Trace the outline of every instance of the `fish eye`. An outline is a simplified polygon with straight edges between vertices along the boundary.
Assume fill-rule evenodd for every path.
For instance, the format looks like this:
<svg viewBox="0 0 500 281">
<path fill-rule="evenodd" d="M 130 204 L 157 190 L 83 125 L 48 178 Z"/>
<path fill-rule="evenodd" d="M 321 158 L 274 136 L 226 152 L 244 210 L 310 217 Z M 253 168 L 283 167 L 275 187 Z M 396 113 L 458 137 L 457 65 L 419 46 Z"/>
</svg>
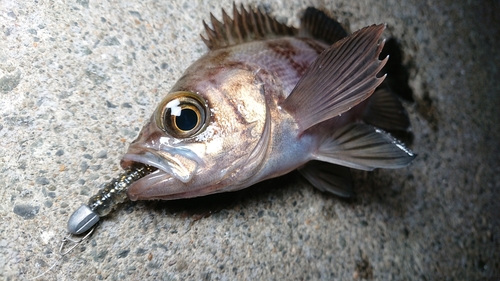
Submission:
<svg viewBox="0 0 500 281">
<path fill-rule="evenodd" d="M 179 138 L 187 138 L 195 135 L 201 132 L 205 128 L 208 123 L 209 114 L 208 107 L 200 96 L 191 92 L 175 92 L 168 95 L 160 104 L 156 112 L 156 119 L 157 123 L 165 132 L 174 137 Z"/>
</svg>

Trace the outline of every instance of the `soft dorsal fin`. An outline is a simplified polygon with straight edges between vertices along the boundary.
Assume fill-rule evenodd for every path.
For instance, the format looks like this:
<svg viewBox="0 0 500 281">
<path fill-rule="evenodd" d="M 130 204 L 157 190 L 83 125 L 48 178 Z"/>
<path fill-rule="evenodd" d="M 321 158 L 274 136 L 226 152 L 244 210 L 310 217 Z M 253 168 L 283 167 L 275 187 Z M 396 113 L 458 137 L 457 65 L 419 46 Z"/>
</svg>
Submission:
<svg viewBox="0 0 500 281">
<path fill-rule="evenodd" d="M 298 36 L 301 37 L 312 38 L 320 40 L 330 45 L 347 36 L 348 36 L 347 31 L 343 28 L 341 24 L 329 16 L 324 12 L 313 7 L 308 7 L 305 11 L 301 19 L 301 24 L 299 30 Z"/>
<path fill-rule="evenodd" d="M 233 3 L 233 19 L 222 9 L 223 18 L 223 22 L 219 21 L 210 13 L 212 28 L 209 27 L 204 20 L 203 22 L 207 36 L 207 38 L 201 36 L 207 47 L 212 50 L 257 40 L 275 38 L 279 36 L 293 36 L 299 33 L 297 29 L 278 22 L 276 19 L 258 10 L 249 9 L 248 12 L 242 4 L 240 7 L 241 12 L 237 11 L 236 4 Z"/>
<path fill-rule="evenodd" d="M 386 88 L 378 88 L 372 95 L 368 101 L 368 104 L 362 115 L 362 120 L 366 123 L 385 130 L 392 131 L 407 131 L 410 126 L 410 121 L 407 112 L 397 97 L 390 91 Z"/>
</svg>

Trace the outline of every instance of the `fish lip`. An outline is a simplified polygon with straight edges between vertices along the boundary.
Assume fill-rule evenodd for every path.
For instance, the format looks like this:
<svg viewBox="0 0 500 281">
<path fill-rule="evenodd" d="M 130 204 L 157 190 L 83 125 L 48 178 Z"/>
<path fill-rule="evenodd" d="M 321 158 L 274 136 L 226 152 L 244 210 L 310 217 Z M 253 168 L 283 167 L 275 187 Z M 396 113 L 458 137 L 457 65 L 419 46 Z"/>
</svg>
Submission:
<svg viewBox="0 0 500 281">
<path fill-rule="evenodd" d="M 186 146 L 180 147 L 151 147 L 147 145 L 137 143 L 133 143 L 121 160 L 120 165 L 123 169 L 127 169 L 136 163 L 139 163 L 157 168 L 155 171 L 139 179 L 131 184 L 128 188 L 127 194 L 131 200 L 166 199 L 171 199 L 184 198 L 185 191 L 178 188 L 189 186 L 198 169 L 205 165 L 203 161 L 197 154 L 191 151 Z"/>
<path fill-rule="evenodd" d="M 127 169 L 136 163 L 138 163 L 150 166 L 155 167 L 158 171 L 170 176 L 171 177 L 175 177 L 166 168 L 168 164 L 161 160 L 161 156 L 153 151 L 146 149 L 145 151 L 134 153 L 129 152 L 124 155 L 121 160 L 120 164 L 123 169 Z M 138 179 L 141 180 L 145 178 L 145 177 Z"/>
<path fill-rule="evenodd" d="M 178 190 L 177 188 L 173 188 L 173 190 L 166 190 L 162 188 L 162 192 L 158 194 L 150 192 L 150 189 L 157 190 L 160 182 L 173 181 L 174 186 L 181 187 L 185 184 L 178 180 L 168 172 L 163 170 L 161 166 L 149 161 L 144 161 L 148 158 L 139 154 L 127 153 L 121 161 L 120 165 L 125 169 L 137 163 L 140 163 L 156 167 L 158 169 L 134 182 L 128 187 L 127 194 L 130 200 L 134 201 L 141 200 L 152 200 L 156 199 L 165 200 L 171 200 L 195 197 L 199 196 L 199 190 L 203 189 L 202 187 L 191 190 Z M 147 185 L 147 189 L 143 188 Z"/>
<path fill-rule="evenodd" d="M 205 165 L 203 160 L 194 152 L 189 147 L 183 146 L 176 147 L 162 144 L 163 143 L 149 144 L 133 143 L 129 148 L 127 152 L 123 157 L 121 163 L 122 168 L 127 168 L 134 162 L 136 162 L 155 167 L 161 170 L 175 178 L 185 183 L 189 182 L 196 173 L 199 168 Z"/>
<path fill-rule="evenodd" d="M 120 162 L 120 166 L 124 169 L 126 169 L 132 166 L 133 164 L 138 163 L 154 167 L 166 173 L 166 172 L 163 167 L 156 162 L 153 161 L 149 158 L 145 157 L 141 154 L 130 153 L 126 153 L 122 158 Z"/>
</svg>

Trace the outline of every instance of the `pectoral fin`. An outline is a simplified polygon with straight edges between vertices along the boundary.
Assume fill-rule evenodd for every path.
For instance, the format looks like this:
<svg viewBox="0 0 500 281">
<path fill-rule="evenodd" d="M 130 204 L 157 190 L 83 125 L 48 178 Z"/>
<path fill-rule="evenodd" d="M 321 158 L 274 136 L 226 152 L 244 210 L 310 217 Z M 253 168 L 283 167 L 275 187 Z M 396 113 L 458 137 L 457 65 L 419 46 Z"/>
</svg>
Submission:
<svg viewBox="0 0 500 281">
<path fill-rule="evenodd" d="M 363 124 L 350 124 L 343 127 L 330 136 L 324 138 L 317 152 L 313 155 L 314 159 L 353 168 L 364 170 L 372 170 L 376 168 L 399 168 L 407 165 L 417 156 L 402 144 L 402 143 L 385 132 L 369 125 Z"/>
<path fill-rule="evenodd" d="M 378 85 L 383 81 L 385 77 L 377 78 L 378 74 L 388 59 L 380 61 L 378 58 L 384 43 L 378 44 L 379 39 L 386 26 L 382 25 L 373 25 L 360 30 L 336 43 L 322 53 L 313 63 L 281 106 L 294 116 L 302 132 L 314 125 L 339 115 L 349 110 L 370 96 Z"/>
<path fill-rule="evenodd" d="M 322 191 L 329 192 L 342 197 L 350 197 L 354 194 L 352 188 L 352 181 L 349 168 L 324 162 L 316 161 L 310 161 L 302 167 L 298 169 L 301 174 L 315 187 Z"/>
</svg>

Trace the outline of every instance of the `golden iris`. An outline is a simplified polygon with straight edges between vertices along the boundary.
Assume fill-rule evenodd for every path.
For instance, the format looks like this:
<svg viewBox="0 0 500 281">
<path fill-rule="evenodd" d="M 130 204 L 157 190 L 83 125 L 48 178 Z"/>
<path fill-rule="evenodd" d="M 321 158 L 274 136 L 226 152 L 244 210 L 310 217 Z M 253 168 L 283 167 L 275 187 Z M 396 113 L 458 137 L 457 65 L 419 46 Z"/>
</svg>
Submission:
<svg viewBox="0 0 500 281">
<path fill-rule="evenodd" d="M 161 102 L 156 112 L 156 122 L 165 132 L 174 137 L 179 138 L 187 138 L 195 135 L 201 132 L 206 127 L 210 115 L 205 101 L 197 94 L 185 91 L 171 93 Z"/>
</svg>

